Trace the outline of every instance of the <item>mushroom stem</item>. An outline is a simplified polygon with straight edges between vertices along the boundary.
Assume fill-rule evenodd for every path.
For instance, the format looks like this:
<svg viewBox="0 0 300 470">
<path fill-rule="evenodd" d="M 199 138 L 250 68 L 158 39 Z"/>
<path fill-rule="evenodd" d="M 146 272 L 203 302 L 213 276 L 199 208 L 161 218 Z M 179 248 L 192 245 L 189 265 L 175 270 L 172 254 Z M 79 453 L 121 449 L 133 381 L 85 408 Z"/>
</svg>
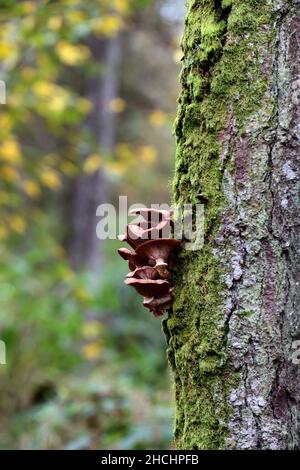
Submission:
<svg viewBox="0 0 300 470">
<path fill-rule="evenodd" d="M 171 278 L 171 274 L 169 270 L 168 269 L 168 263 L 167 263 L 162 260 L 157 260 L 156 265 L 155 263 L 155 268 L 161 277 L 166 278 L 164 279 L 169 279 Z"/>
</svg>

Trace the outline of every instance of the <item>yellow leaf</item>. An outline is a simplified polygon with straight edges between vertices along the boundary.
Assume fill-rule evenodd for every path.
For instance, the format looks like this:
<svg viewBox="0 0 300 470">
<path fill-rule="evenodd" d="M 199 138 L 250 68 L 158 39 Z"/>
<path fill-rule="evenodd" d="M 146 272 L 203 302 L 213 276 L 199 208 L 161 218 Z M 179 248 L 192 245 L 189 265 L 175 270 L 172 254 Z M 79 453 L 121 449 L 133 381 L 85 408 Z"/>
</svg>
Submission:
<svg viewBox="0 0 300 470">
<path fill-rule="evenodd" d="M 167 117 L 166 113 L 161 110 L 154 110 L 149 116 L 149 120 L 150 124 L 156 127 L 162 127 L 165 123 L 167 119 Z"/>
<path fill-rule="evenodd" d="M 157 156 L 157 151 L 155 147 L 148 145 L 150 146 L 142 146 L 138 149 L 141 160 L 146 163 L 152 163 L 156 160 Z"/>
<path fill-rule="evenodd" d="M 61 113 L 67 108 L 68 102 L 68 96 L 66 95 L 61 94 L 55 96 L 47 103 L 47 107 L 50 112 L 57 113 Z"/>
<path fill-rule="evenodd" d="M 125 164 L 121 162 L 108 162 L 106 165 L 106 169 L 111 172 L 116 174 L 116 175 L 120 176 L 125 173 L 126 169 L 127 168 Z"/>
<path fill-rule="evenodd" d="M 59 30 L 62 24 L 62 19 L 60 16 L 56 15 L 55 15 L 51 17 L 50 17 L 47 23 L 48 28 L 51 30 L 55 31 Z"/>
<path fill-rule="evenodd" d="M 48 169 L 41 175 L 41 179 L 45 186 L 46 186 L 51 189 L 55 190 L 60 188 L 61 184 L 61 182 L 58 174 L 54 170 Z"/>
<path fill-rule="evenodd" d="M 92 103 L 88 99 L 82 98 L 78 98 L 76 104 L 76 106 L 79 111 L 83 113 L 87 113 L 91 111 L 92 107 Z"/>
<path fill-rule="evenodd" d="M 74 45 L 65 41 L 59 41 L 56 45 L 55 50 L 59 58 L 65 65 L 74 66 L 80 65 L 86 61 L 90 56 L 90 50 L 86 46 L 80 45 Z"/>
<path fill-rule="evenodd" d="M 24 219 L 21 216 L 17 215 L 12 215 L 9 220 L 9 224 L 14 231 L 20 234 L 24 233 L 24 232 L 26 228 L 26 223 Z"/>
<path fill-rule="evenodd" d="M 17 141 L 13 138 L 7 138 L 0 147 L 0 156 L 1 160 L 14 164 L 20 163 L 21 159 L 21 152 L 20 147 Z"/>
<path fill-rule="evenodd" d="M 125 100 L 119 97 L 114 99 L 109 102 L 109 110 L 115 113 L 119 113 L 123 112 L 126 106 L 126 104 Z"/>
<path fill-rule="evenodd" d="M 122 18 L 116 15 L 108 14 L 100 18 L 95 20 L 92 24 L 92 30 L 95 34 L 102 35 L 109 37 L 115 36 L 117 32 L 121 29 L 122 25 Z"/>
<path fill-rule="evenodd" d="M 103 348 L 99 343 L 93 342 L 91 343 L 87 344 L 82 347 L 82 353 L 85 358 L 92 361 L 100 357 Z"/>
<path fill-rule="evenodd" d="M 102 165 L 103 163 L 100 155 L 96 154 L 91 154 L 86 158 L 84 163 L 83 168 L 86 173 L 93 173 L 99 169 Z"/>
<path fill-rule="evenodd" d="M 10 57 L 15 50 L 15 45 L 14 45 L 10 43 L 0 42 L 0 60 L 4 60 Z"/>
<path fill-rule="evenodd" d="M 96 338 L 101 332 L 103 328 L 101 323 L 98 321 L 92 320 L 94 321 L 89 321 L 85 323 L 82 327 L 82 336 L 87 339 L 89 339 Z"/>
<path fill-rule="evenodd" d="M 129 9 L 129 4 L 128 0 L 113 0 L 113 8 L 121 13 L 126 13 Z"/>
<path fill-rule="evenodd" d="M 60 167 L 60 170 L 65 174 L 69 176 L 72 176 L 76 174 L 77 167 L 76 169 L 76 167 L 73 163 L 69 162 L 63 162 Z"/>
<path fill-rule="evenodd" d="M 32 85 L 32 89 L 36 96 L 37 96 L 43 101 L 39 103 L 39 107 L 44 111 L 45 109 L 53 113 L 61 113 L 67 108 L 69 101 L 69 93 L 63 88 L 53 83 L 41 80 Z"/>
<path fill-rule="evenodd" d="M 39 196 L 41 191 L 39 186 L 37 182 L 33 180 L 26 180 L 23 185 L 24 186 L 24 190 L 30 197 L 35 198 Z"/>
<path fill-rule="evenodd" d="M 32 87 L 33 92 L 39 97 L 42 98 L 49 98 L 53 97 L 56 91 L 56 85 L 50 82 L 44 81 L 41 80 L 33 84 Z"/>
</svg>

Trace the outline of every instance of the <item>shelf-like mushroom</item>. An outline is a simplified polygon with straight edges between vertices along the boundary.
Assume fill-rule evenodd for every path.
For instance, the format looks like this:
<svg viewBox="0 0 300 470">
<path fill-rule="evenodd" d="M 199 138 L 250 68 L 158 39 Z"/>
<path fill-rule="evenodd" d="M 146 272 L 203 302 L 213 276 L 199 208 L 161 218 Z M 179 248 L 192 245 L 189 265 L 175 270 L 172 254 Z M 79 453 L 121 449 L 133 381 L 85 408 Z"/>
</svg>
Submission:
<svg viewBox="0 0 300 470">
<path fill-rule="evenodd" d="M 160 316 L 164 314 L 166 312 L 172 307 L 173 297 L 173 293 L 170 292 L 170 293 L 165 296 L 162 297 L 157 299 L 153 298 L 151 299 L 145 298 L 143 304 L 146 308 L 147 308 L 156 316 Z"/>
<path fill-rule="evenodd" d="M 138 244 L 143 242 L 140 239 L 140 235 L 142 234 L 143 230 L 143 229 L 137 226 L 138 225 L 128 224 L 126 227 L 126 234 L 119 235 L 118 238 L 119 241 L 126 242 L 134 249 L 138 246 Z"/>
<path fill-rule="evenodd" d="M 131 272 L 126 275 L 126 278 L 144 279 L 148 279 L 155 280 L 160 278 L 159 274 L 155 268 L 150 266 L 144 266 L 142 267 L 136 268 L 135 270 Z"/>
<path fill-rule="evenodd" d="M 128 278 L 123 282 L 127 285 L 134 287 L 140 295 L 147 298 L 151 298 L 153 297 L 157 298 L 167 294 L 170 288 L 170 285 L 168 281 L 160 279 L 156 280 L 146 279 L 142 279 Z"/>
<path fill-rule="evenodd" d="M 147 307 L 154 315 L 155 317 L 159 317 L 163 315 L 171 309 L 172 305 L 172 301 L 169 301 L 157 307 Z"/>
<path fill-rule="evenodd" d="M 169 290 L 169 292 L 165 295 L 161 297 L 157 298 L 153 297 L 154 298 L 144 298 L 143 305 L 148 308 L 155 308 L 165 304 L 172 301 L 173 297 L 173 292 Z"/>
<path fill-rule="evenodd" d="M 162 277 L 166 278 L 170 278 L 169 265 L 171 256 L 174 251 L 178 250 L 181 244 L 181 241 L 174 239 L 160 238 L 162 239 L 152 240 L 148 241 L 142 244 L 136 249 L 136 253 L 140 256 L 149 260 L 150 262 L 155 263 L 154 266 Z"/>
<path fill-rule="evenodd" d="M 163 211 L 155 209 L 143 208 L 130 211 L 131 214 L 141 215 L 144 219 L 136 223 L 131 223 L 126 226 L 126 234 L 118 237 L 120 241 L 126 241 L 133 249 L 133 251 L 123 248 L 118 250 L 121 257 L 128 261 L 131 272 L 126 277 L 125 284 L 134 287 L 140 295 L 144 297 L 143 305 L 148 309 L 156 316 L 161 316 L 172 307 L 174 293 L 170 282 L 171 276 L 171 271 L 174 265 L 174 252 L 181 246 L 181 241 L 175 239 L 165 238 L 170 234 L 172 223 L 172 211 Z"/>
<path fill-rule="evenodd" d="M 146 264 L 146 260 L 138 255 L 135 252 L 125 248 L 119 248 L 118 251 L 119 255 L 125 260 L 129 262 L 129 268 L 132 272 L 133 271 L 138 267 L 142 267 Z"/>
</svg>

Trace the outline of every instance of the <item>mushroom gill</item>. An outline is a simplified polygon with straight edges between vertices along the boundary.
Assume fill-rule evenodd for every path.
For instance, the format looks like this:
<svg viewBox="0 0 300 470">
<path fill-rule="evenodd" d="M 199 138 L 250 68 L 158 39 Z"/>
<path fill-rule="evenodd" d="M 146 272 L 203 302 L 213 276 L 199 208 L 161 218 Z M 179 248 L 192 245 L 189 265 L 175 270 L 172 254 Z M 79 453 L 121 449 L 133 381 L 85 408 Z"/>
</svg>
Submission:
<svg viewBox="0 0 300 470">
<path fill-rule="evenodd" d="M 131 247 L 133 251 L 123 248 L 118 250 L 121 257 L 128 261 L 131 272 L 126 275 L 125 284 L 134 287 L 140 295 L 144 296 L 143 305 L 152 312 L 155 316 L 160 316 L 172 308 L 174 293 L 171 282 L 171 271 L 174 266 L 175 259 L 174 255 L 181 245 L 181 241 L 176 239 L 167 238 L 171 231 L 173 224 L 172 218 L 173 212 L 148 208 L 140 208 L 130 212 L 131 215 L 135 214 L 140 215 L 145 219 L 134 223 L 126 225 L 126 234 L 118 237 L 120 241 L 126 241 Z"/>
<path fill-rule="evenodd" d="M 126 275 L 126 278 L 147 279 L 149 279 L 154 280 L 159 279 L 160 275 L 159 274 L 155 268 L 150 266 L 144 266 L 142 267 L 136 268 L 135 270 L 131 272 Z"/>
<path fill-rule="evenodd" d="M 138 255 L 155 263 L 154 266 L 161 276 L 165 278 L 169 278 L 170 276 L 169 265 L 171 256 L 174 251 L 178 250 L 181 244 L 181 241 L 174 239 L 160 238 L 162 239 L 151 240 L 144 243 L 137 247 L 136 252 Z"/>
<path fill-rule="evenodd" d="M 145 265 L 145 259 L 136 254 L 136 252 L 130 250 L 125 248 L 119 248 L 118 251 L 119 255 L 125 260 L 129 262 L 129 269 L 133 272 L 136 268 L 141 267 Z"/>
<path fill-rule="evenodd" d="M 128 278 L 124 280 L 124 284 L 134 287 L 140 295 L 144 297 L 149 298 L 155 297 L 156 298 L 168 293 L 170 286 L 169 282 L 165 280 L 160 279 L 156 280 L 146 279 L 142 279 Z"/>
</svg>

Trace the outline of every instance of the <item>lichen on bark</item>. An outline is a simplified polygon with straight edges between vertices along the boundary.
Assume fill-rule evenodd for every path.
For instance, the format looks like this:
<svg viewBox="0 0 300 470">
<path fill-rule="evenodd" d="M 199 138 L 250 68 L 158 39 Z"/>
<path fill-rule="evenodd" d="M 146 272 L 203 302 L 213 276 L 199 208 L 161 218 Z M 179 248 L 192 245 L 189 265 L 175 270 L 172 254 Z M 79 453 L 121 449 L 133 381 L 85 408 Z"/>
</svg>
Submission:
<svg viewBox="0 0 300 470">
<path fill-rule="evenodd" d="M 286 146 L 287 130 L 292 140 L 299 122 L 297 111 L 292 109 L 288 100 L 294 86 L 292 76 L 296 74 L 295 62 L 299 64 L 299 46 L 292 46 L 292 40 L 299 36 L 299 5 L 298 1 L 264 0 L 188 0 L 184 34 L 182 44 L 184 54 L 178 112 L 175 130 L 177 140 L 176 171 L 173 185 L 175 202 L 181 206 L 186 203 L 203 203 L 205 207 L 205 245 L 197 252 L 182 251 L 178 259 L 175 275 L 176 297 L 173 312 L 164 323 L 168 346 L 168 357 L 174 373 L 176 402 L 175 442 L 178 448 L 192 449 L 261 448 L 293 448 L 299 445 L 297 422 L 299 406 L 299 381 L 291 378 L 294 370 L 288 359 L 291 349 L 291 321 L 300 335 L 299 316 L 295 312 L 292 321 L 289 314 L 300 300 L 294 288 L 299 272 L 294 264 L 292 271 L 289 257 L 299 251 L 300 239 L 293 216 L 288 217 L 281 209 L 282 198 L 292 205 L 299 202 L 299 185 L 295 179 L 297 152 Z M 282 233 L 281 226 L 289 226 L 289 234 Z M 287 375 L 294 385 L 288 387 Z"/>
</svg>

